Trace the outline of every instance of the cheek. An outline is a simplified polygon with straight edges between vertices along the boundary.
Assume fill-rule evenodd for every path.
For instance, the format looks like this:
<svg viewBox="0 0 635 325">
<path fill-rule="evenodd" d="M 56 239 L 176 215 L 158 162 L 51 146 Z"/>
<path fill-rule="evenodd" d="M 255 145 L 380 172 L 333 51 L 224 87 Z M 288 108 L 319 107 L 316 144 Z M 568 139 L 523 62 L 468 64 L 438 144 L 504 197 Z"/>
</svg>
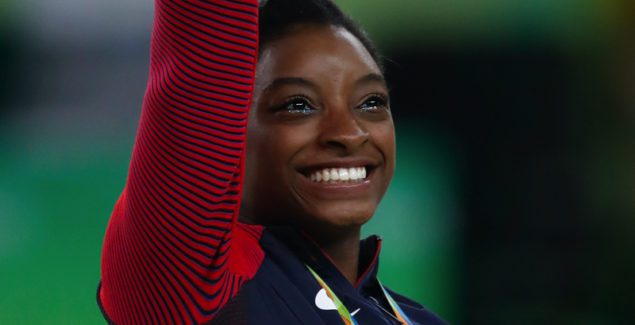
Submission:
<svg viewBox="0 0 635 325">
<path fill-rule="evenodd" d="M 311 140 L 310 131 L 305 127 L 294 125 L 278 125 L 274 126 L 260 126 L 255 130 L 248 132 L 247 153 L 248 164 L 254 169 L 258 171 L 258 175 L 252 176 L 271 178 L 275 177 L 279 178 L 281 173 L 291 170 L 293 160 Z"/>
<path fill-rule="evenodd" d="M 377 146 L 384 156 L 387 164 L 394 165 L 396 150 L 395 134 L 394 127 L 391 121 L 374 126 L 372 130 L 371 135 L 373 137 L 373 141 Z"/>
</svg>

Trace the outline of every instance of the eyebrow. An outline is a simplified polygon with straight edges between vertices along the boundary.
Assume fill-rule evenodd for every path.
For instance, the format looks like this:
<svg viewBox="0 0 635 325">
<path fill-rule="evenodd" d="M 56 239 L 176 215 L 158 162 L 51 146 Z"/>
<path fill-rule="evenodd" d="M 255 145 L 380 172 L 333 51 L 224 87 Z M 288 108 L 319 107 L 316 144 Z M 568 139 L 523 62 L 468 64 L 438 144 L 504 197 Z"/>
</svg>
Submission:
<svg viewBox="0 0 635 325">
<path fill-rule="evenodd" d="M 387 87 L 387 84 L 385 79 L 381 74 L 375 73 L 370 73 L 356 81 L 356 85 L 364 85 L 372 83 L 380 83 L 382 86 Z"/>
<path fill-rule="evenodd" d="M 274 80 L 266 86 L 263 90 L 263 92 L 266 92 L 274 88 L 275 88 L 287 85 L 292 85 L 306 87 L 314 89 L 319 89 L 318 85 L 311 81 L 307 79 L 300 77 L 282 77 Z M 386 79 L 380 74 L 376 73 L 370 73 L 360 78 L 354 83 L 358 86 L 375 83 L 380 83 L 382 86 L 387 87 Z"/>
<path fill-rule="evenodd" d="M 274 80 L 266 86 L 263 90 L 263 92 L 266 92 L 274 88 L 275 88 L 287 85 L 293 85 L 306 87 L 316 89 L 319 87 L 316 84 L 304 78 L 298 77 L 281 77 L 283 78 L 278 78 Z"/>
</svg>

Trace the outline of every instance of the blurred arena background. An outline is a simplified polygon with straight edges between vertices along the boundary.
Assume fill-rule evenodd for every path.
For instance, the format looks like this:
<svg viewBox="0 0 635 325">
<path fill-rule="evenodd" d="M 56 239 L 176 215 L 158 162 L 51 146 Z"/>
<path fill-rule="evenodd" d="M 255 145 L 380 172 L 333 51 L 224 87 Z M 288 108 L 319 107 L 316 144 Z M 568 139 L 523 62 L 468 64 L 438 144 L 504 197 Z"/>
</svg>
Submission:
<svg viewBox="0 0 635 325">
<path fill-rule="evenodd" d="M 398 136 L 398 172 L 379 212 L 365 230 L 385 237 L 380 277 L 388 285 L 415 298 L 455 324 L 632 324 L 635 320 L 635 183 L 635 3 L 629 0 L 453 0 L 340 0 L 340 4 L 369 30 L 386 56 Z M 38 0 L 0 1 L 0 324 L 104 324 L 94 300 L 99 275 L 101 243 L 110 212 L 124 184 L 147 74 L 149 39 L 153 12 L 152 1 Z"/>
</svg>

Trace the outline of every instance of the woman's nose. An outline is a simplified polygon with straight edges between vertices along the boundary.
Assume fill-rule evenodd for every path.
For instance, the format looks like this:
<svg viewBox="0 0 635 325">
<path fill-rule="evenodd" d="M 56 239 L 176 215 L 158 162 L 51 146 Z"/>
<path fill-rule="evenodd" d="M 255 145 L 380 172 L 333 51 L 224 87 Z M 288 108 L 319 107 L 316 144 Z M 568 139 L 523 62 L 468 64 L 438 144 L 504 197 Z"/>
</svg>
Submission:
<svg viewBox="0 0 635 325">
<path fill-rule="evenodd" d="M 341 151 L 345 153 L 351 153 L 369 141 L 369 134 L 362 124 L 357 119 L 354 115 L 354 112 L 347 108 L 337 108 L 339 109 L 329 111 L 320 125 L 320 142 L 323 146 Z"/>
</svg>

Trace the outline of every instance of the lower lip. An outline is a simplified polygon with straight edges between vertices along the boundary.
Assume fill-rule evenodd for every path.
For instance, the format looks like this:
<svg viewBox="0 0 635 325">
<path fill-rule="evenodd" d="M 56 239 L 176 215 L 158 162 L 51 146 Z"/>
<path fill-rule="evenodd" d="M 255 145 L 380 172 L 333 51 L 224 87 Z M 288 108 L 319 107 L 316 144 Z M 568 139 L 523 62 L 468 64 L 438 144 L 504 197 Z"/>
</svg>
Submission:
<svg viewBox="0 0 635 325">
<path fill-rule="evenodd" d="M 311 180 L 302 174 L 300 174 L 302 181 L 301 181 L 306 190 L 318 197 L 325 199 L 345 199 L 358 197 L 366 195 L 371 187 L 371 181 L 375 171 L 369 173 L 365 179 L 345 182 L 316 182 Z"/>
</svg>

